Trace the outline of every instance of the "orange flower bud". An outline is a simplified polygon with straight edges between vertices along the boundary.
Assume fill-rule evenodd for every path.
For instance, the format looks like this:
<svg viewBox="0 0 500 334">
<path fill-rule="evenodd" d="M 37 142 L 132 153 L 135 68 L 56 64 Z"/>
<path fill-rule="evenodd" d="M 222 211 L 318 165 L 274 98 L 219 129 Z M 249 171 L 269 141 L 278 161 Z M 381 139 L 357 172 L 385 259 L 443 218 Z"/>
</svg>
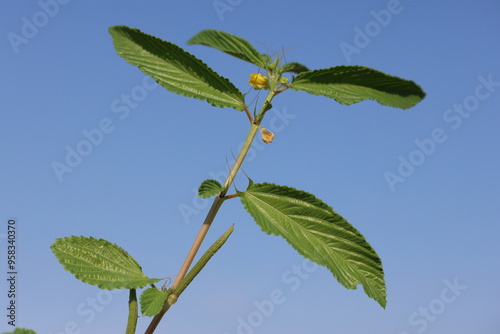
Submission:
<svg viewBox="0 0 500 334">
<path fill-rule="evenodd" d="M 273 141 L 274 137 L 274 133 L 264 128 L 261 128 L 261 133 L 263 142 L 267 143 L 271 143 Z"/>
<path fill-rule="evenodd" d="M 253 88 L 257 90 L 260 89 L 267 89 L 269 88 L 269 84 L 268 79 L 267 77 L 259 73 L 252 73 L 250 76 L 249 83 Z"/>
</svg>

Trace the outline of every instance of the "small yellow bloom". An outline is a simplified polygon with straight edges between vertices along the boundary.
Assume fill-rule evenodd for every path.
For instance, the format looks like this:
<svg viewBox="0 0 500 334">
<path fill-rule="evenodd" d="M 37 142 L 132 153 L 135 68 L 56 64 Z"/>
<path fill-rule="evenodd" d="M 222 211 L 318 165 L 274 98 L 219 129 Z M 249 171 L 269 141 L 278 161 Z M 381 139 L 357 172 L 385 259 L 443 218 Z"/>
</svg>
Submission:
<svg viewBox="0 0 500 334">
<path fill-rule="evenodd" d="M 268 79 L 267 77 L 259 73 L 252 73 L 250 76 L 249 83 L 253 88 L 257 90 L 260 89 L 267 89 L 269 88 L 269 84 Z"/>
<path fill-rule="evenodd" d="M 261 133 L 263 142 L 267 143 L 271 143 L 273 141 L 274 137 L 274 133 L 264 128 L 261 128 Z"/>
</svg>

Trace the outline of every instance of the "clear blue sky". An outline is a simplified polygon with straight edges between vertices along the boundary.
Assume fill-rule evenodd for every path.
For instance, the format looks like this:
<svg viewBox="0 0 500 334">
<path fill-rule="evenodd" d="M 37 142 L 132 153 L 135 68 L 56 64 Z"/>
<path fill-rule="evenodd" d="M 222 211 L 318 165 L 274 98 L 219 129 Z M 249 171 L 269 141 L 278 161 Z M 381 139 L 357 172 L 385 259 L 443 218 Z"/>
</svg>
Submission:
<svg viewBox="0 0 500 334">
<path fill-rule="evenodd" d="M 158 333 L 290 333 L 388 333 L 392 334 L 437 333 L 500 333 L 500 291 L 496 286 L 500 272 L 499 216 L 500 38 L 499 5 L 497 1 L 366 1 L 302 1 L 272 2 L 259 0 L 181 1 L 43 1 L 3 2 L 0 17 L 1 78 L 0 164 L 1 331 L 7 330 L 6 235 L 8 218 L 16 218 L 18 255 L 17 324 L 44 334 L 75 333 L 123 333 L 125 325 L 127 293 L 110 294 L 75 279 L 56 260 L 49 248 L 56 238 L 74 235 L 94 236 L 116 242 L 138 260 L 149 277 L 175 276 L 210 204 L 194 197 L 194 190 L 204 179 L 221 177 L 249 128 L 245 114 L 155 89 L 142 73 L 115 54 L 107 27 L 126 24 L 180 45 L 247 92 L 249 74 L 257 71 L 256 67 L 209 48 L 184 44 L 198 31 L 209 28 L 223 30 L 246 38 L 262 52 L 286 50 L 286 61 L 298 61 L 314 69 L 346 64 L 364 65 L 417 82 L 428 93 L 424 101 L 407 111 L 381 106 L 371 101 L 345 107 L 325 98 L 290 91 L 277 97 L 264 125 L 277 133 L 273 144 L 257 143 L 243 169 L 255 182 L 271 182 L 309 191 L 325 201 L 363 233 L 383 260 L 388 290 L 388 303 L 385 311 L 360 290 L 345 290 L 325 268 L 310 267 L 284 240 L 263 234 L 237 200 L 225 203 L 208 236 L 209 243 L 234 223 L 236 231 L 162 322 Z M 87 155 L 66 163 L 68 152 L 79 149 Z M 69 170 L 58 177 L 53 168 L 55 163 L 67 164 Z M 259 310 L 259 304 L 274 297 L 273 309 Z M 87 136 L 97 129 L 102 133 L 89 147 Z M 243 175 L 236 181 L 240 189 L 247 184 Z M 138 334 L 149 322 L 140 318 Z"/>
</svg>

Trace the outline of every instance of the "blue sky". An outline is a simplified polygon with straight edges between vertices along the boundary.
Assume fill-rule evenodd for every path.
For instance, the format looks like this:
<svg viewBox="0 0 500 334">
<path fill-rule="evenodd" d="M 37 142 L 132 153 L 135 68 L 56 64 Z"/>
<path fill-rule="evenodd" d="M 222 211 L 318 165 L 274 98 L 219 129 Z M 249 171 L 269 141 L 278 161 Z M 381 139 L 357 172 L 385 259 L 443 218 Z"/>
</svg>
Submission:
<svg viewBox="0 0 500 334">
<path fill-rule="evenodd" d="M 234 223 L 236 231 L 163 320 L 158 333 L 395 333 L 499 333 L 500 291 L 494 286 L 500 273 L 498 236 L 500 232 L 497 209 L 500 198 L 499 159 L 500 56 L 498 2 L 494 1 L 327 1 L 290 1 L 285 4 L 260 0 L 101 2 L 43 0 L 4 3 L 0 12 L 1 134 L 0 215 L 1 276 L 6 277 L 6 235 L 9 218 L 15 218 L 17 230 L 17 324 L 43 334 L 76 333 L 120 333 L 125 328 L 127 292 L 110 293 L 80 282 L 62 268 L 49 249 L 56 238 L 74 235 L 94 236 L 117 243 L 138 260 L 149 277 L 175 276 L 211 202 L 195 198 L 194 190 L 204 179 L 221 177 L 246 135 L 248 122 L 244 114 L 173 94 L 153 85 L 141 72 L 115 54 L 107 27 L 125 24 L 182 46 L 246 92 L 248 76 L 258 68 L 206 47 L 185 45 L 187 40 L 202 29 L 220 29 L 246 38 L 262 52 L 285 51 L 286 61 L 298 61 L 313 69 L 349 64 L 363 65 L 418 82 L 428 95 L 418 106 L 406 111 L 380 106 L 371 100 L 346 107 L 326 98 L 290 91 L 277 97 L 263 125 L 277 134 L 273 144 L 256 143 L 242 169 L 256 182 L 271 182 L 309 191 L 326 202 L 362 232 L 383 260 L 388 290 L 388 304 L 385 310 L 359 290 L 345 290 L 327 270 L 305 262 L 283 239 L 263 234 L 236 199 L 225 203 L 207 238 L 210 243 Z M 80 149 L 85 155 L 67 165 L 68 152 Z M 2 278 L 0 301 L 5 314 L 7 289 Z M 54 163 L 66 164 L 71 171 L 57 175 Z M 5 315 L 1 316 L 0 331 L 9 330 Z M 138 332 L 143 332 L 149 320 L 140 318 Z M 244 175 L 235 182 L 241 188 L 247 184 Z"/>
</svg>

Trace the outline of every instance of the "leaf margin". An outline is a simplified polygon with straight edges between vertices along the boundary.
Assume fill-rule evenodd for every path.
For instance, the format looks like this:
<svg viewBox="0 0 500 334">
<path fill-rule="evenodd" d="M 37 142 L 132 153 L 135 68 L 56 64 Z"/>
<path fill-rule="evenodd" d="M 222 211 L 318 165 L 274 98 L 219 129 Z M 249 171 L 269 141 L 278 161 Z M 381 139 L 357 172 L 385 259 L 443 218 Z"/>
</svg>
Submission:
<svg viewBox="0 0 500 334">
<path fill-rule="evenodd" d="M 216 180 L 212 179 L 208 179 L 203 181 L 200 185 L 198 189 L 198 197 L 205 199 L 209 198 L 216 195 L 222 191 L 223 189 L 222 185 Z"/>
<path fill-rule="evenodd" d="M 357 65 L 342 65 L 333 67 L 303 72 L 297 75 L 288 87 L 297 91 L 304 91 L 311 94 L 325 96 L 333 99 L 342 104 L 349 105 L 366 100 L 373 100 L 384 106 L 389 106 L 402 109 L 408 109 L 414 106 L 426 97 L 426 93 L 413 81 L 400 78 L 369 67 Z"/>
<path fill-rule="evenodd" d="M 211 47 L 237 58 L 253 64 L 261 68 L 265 68 L 267 64 L 267 57 L 258 52 L 253 46 L 252 44 L 243 38 L 223 31 L 212 29 L 206 29 L 201 31 L 188 40 L 187 45 L 202 45 Z"/>
<path fill-rule="evenodd" d="M 141 288 L 149 284 L 156 283 L 162 279 L 148 278 L 142 271 L 142 269 L 138 262 L 121 247 L 104 239 L 91 237 L 77 236 L 58 238 L 50 247 L 52 251 L 65 270 L 70 272 L 79 280 L 85 283 L 98 286 L 99 288 L 107 290 L 120 289 L 134 289 Z M 94 258 L 93 260 L 97 261 L 97 256 L 106 257 L 98 253 L 98 249 L 112 252 L 114 256 L 122 256 L 121 260 L 128 262 L 127 270 L 134 274 L 130 276 L 122 275 L 122 279 L 117 279 L 113 281 L 109 280 L 113 275 L 108 273 L 112 270 L 105 271 L 106 275 L 99 273 L 99 271 L 103 269 L 87 260 L 81 258 L 83 253 L 91 254 Z M 83 268 L 98 270 L 97 273 L 89 274 L 82 272 Z M 107 263 L 115 265 L 119 261 L 115 259 L 115 263 L 108 259 Z M 100 276 L 107 277 L 108 280 L 96 278 Z M 88 251 L 89 248 L 96 249 L 96 251 Z M 76 264 L 71 262 L 77 260 Z M 73 250 L 68 248 L 73 246 Z M 123 277 L 128 277 L 128 279 L 123 279 Z M 115 277 L 119 278 L 120 274 Z M 87 266 L 84 265 L 87 261 Z"/>
<path fill-rule="evenodd" d="M 122 25 L 118 25 L 107 28 L 113 39 L 113 44 L 118 55 L 130 64 L 136 66 L 144 73 L 152 77 L 158 83 L 167 90 L 177 94 L 205 101 L 214 106 L 224 108 L 229 107 L 240 111 L 244 111 L 244 96 L 235 85 L 212 69 L 204 62 L 175 44 L 161 39 L 155 36 L 147 34 L 136 28 L 132 28 Z M 150 45 L 150 50 L 146 49 L 136 40 L 140 40 L 145 44 Z M 194 84 L 201 85 L 203 91 L 195 91 Z M 169 71 L 173 73 L 170 78 L 166 75 Z M 184 79 L 179 73 L 188 76 Z"/>
<path fill-rule="evenodd" d="M 381 259 L 362 234 L 341 216 L 334 211 L 331 207 L 310 193 L 287 186 L 281 186 L 266 182 L 249 185 L 248 190 L 237 192 L 245 209 L 252 217 L 261 228 L 264 233 L 280 236 L 300 254 L 311 261 L 327 267 L 340 284 L 349 289 L 356 289 L 358 284 L 362 285 L 363 289 L 368 296 L 378 302 L 384 309 L 386 305 L 386 287 Z M 348 233 L 354 233 L 357 241 L 363 241 L 366 245 L 365 250 L 374 258 L 370 260 L 375 264 L 374 269 L 377 273 L 379 277 L 360 277 L 358 274 L 352 275 L 352 268 L 340 275 L 336 268 L 332 268 L 332 264 L 326 264 L 324 259 L 317 256 L 311 256 L 305 248 L 300 243 L 308 238 L 303 238 L 298 242 L 285 236 L 287 232 L 292 231 L 292 227 L 282 228 L 282 233 L 276 232 L 276 227 L 270 219 L 266 222 L 259 221 L 260 218 L 256 216 L 251 207 L 252 204 L 245 199 L 253 188 L 263 187 L 270 187 L 280 191 L 288 191 L 300 193 L 302 200 L 308 204 L 301 209 L 307 210 L 307 206 L 317 208 L 318 212 L 321 211 L 321 215 L 327 214 L 332 217 L 341 219 L 346 227 L 353 229 Z M 300 199 L 295 198 L 294 205 L 298 208 Z M 357 276 L 351 278 L 351 282 L 347 281 L 347 276 Z M 268 188 L 266 194 L 270 193 Z M 270 223 L 271 227 L 265 225 Z M 373 276 L 370 273 L 366 276 Z M 259 201 L 264 202 L 260 198 Z"/>
<path fill-rule="evenodd" d="M 144 316 L 151 316 L 149 317 L 155 316 L 160 312 L 165 302 L 172 291 L 170 290 L 159 290 L 152 287 L 147 289 L 142 292 L 140 298 L 140 302 L 141 314 Z"/>
</svg>

